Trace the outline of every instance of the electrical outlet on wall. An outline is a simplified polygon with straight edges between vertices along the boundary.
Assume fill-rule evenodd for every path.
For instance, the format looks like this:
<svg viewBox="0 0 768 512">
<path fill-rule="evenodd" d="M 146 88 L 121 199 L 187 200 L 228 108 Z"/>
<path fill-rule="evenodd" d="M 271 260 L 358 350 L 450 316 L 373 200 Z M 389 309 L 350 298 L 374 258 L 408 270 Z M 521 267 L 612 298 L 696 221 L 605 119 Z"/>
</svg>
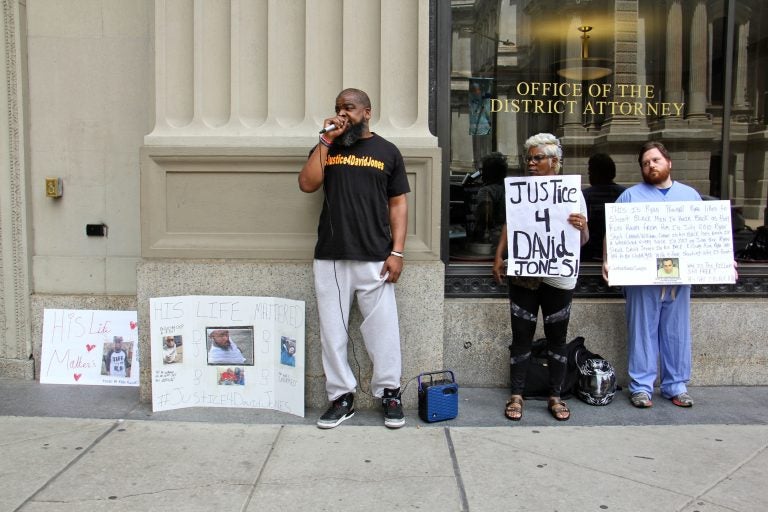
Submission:
<svg viewBox="0 0 768 512">
<path fill-rule="evenodd" d="M 100 224 L 86 224 L 86 236 L 104 237 L 108 236 L 107 235 L 107 226 L 102 223 Z"/>
</svg>

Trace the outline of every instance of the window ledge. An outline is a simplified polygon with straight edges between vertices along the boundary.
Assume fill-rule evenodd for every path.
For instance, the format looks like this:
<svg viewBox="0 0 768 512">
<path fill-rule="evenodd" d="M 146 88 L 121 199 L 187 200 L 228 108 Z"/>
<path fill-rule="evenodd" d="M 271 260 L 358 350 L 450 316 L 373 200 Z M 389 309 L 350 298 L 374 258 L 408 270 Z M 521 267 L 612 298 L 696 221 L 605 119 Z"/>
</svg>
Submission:
<svg viewBox="0 0 768 512">
<path fill-rule="evenodd" d="M 449 264 L 446 269 L 445 282 L 445 298 L 507 298 L 507 283 L 497 284 L 493 278 L 490 265 L 464 264 Z M 768 297 L 768 263 L 742 263 L 739 267 L 739 280 L 734 284 L 693 285 L 692 296 L 701 298 L 716 297 Z M 586 263 L 581 266 L 578 282 L 574 292 L 574 297 L 589 298 L 613 298 L 622 297 L 621 287 L 609 287 L 603 280 L 600 263 Z"/>
</svg>

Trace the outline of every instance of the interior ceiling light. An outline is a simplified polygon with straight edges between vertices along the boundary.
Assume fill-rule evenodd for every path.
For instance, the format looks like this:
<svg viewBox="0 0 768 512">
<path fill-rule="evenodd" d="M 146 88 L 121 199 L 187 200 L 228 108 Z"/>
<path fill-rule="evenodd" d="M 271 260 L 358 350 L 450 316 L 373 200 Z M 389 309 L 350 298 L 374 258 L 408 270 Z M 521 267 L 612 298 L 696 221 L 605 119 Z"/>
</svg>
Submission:
<svg viewBox="0 0 768 512">
<path fill-rule="evenodd" d="M 584 25 L 577 28 L 583 34 L 579 37 L 582 39 L 581 57 L 562 60 L 557 63 L 557 74 L 569 80 L 575 80 L 586 81 L 599 79 L 609 75 L 613 72 L 612 67 L 612 62 L 607 59 L 589 57 L 588 40 L 591 37 L 587 34 L 594 28 L 592 26 Z"/>
</svg>

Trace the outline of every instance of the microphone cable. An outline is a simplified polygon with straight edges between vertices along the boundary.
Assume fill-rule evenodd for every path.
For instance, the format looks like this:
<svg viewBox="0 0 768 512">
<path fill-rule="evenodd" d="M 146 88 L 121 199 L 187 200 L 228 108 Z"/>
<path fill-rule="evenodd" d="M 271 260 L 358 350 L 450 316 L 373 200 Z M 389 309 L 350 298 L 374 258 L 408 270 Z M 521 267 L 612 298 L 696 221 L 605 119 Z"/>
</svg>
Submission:
<svg viewBox="0 0 768 512">
<path fill-rule="evenodd" d="M 356 354 L 355 345 L 351 337 L 347 320 L 344 314 L 344 310 L 342 300 L 342 294 L 338 278 L 335 259 L 333 259 L 334 280 L 336 285 L 340 315 L 346 336 L 347 346 L 351 346 L 353 358 L 357 369 L 357 373 L 356 378 L 360 392 L 372 398 L 376 398 L 371 392 L 367 391 L 363 388 L 362 375 L 362 369 Z M 334 236 L 334 228 L 332 220 L 332 209 L 326 192 L 325 179 L 325 163 L 320 154 L 320 146 L 325 145 L 322 140 L 322 135 L 321 133 L 317 147 L 317 151 L 321 169 L 321 172 L 323 176 L 322 185 L 324 200 L 327 209 L 331 240 Z M 329 154 L 330 152 L 330 147 L 326 146 Z M 351 309 L 352 301 L 350 301 L 350 313 Z"/>
<path fill-rule="evenodd" d="M 334 280 L 336 285 L 339 308 L 339 310 L 347 340 L 347 345 L 351 346 L 353 359 L 357 370 L 356 380 L 361 393 L 372 398 L 377 399 L 371 392 L 364 389 L 362 379 L 362 369 L 356 353 L 355 344 L 351 337 L 348 324 L 344 314 L 344 310 L 342 300 L 342 294 L 338 278 L 336 267 L 336 259 L 333 260 Z M 328 222 L 332 239 L 334 236 L 334 228 L 332 218 L 332 210 L 325 187 L 325 163 L 320 154 L 320 145 L 324 145 L 321 133 L 317 146 L 317 152 L 323 178 L 322 185 L 324 200 L 328 213 Z M 409 384 L 413 381 L 418 378 L 418 375 L 407 380 L 398 394 L 398 399 L 403 396 Z M 353 301 L 350 301 L 350 313 L 351 307 Z M 326 146 L 329 153 L 331 148 Z"/>
</svg>

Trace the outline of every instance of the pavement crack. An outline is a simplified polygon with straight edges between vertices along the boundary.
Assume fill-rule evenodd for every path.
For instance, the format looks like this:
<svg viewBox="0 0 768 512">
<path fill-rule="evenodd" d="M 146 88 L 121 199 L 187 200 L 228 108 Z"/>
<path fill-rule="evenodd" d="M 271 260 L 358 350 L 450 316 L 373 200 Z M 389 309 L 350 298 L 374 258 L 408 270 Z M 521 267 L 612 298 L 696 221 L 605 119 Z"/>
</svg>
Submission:
<svg viewBox="0 0 768 512">
<path fill-rule="evenodd" d="M 556 461 L 563 464 L 580 468 L 584 470 L 593 472 L 597 474 L 601 474 L 616 478 L 651 488 L 660 489 L 690 499 L 689 504 L 696 498 L 677 489 L 654 484 L 626 476 L 616 474 L 612 472 L 605 471 L 569 460 L 561 458 L 551 453 L 543 452 L 522 447 L 503 442 L 497 439 L 493 439 L 483 435 L 479 435 L 478 438 L 494 444 L 505 446 L 521 452 L 543 457 L 544 458 Z M 643 459 L 654 460 L 654 458 L 634 455 L 632 456 Z"/>
<path fill-rule="evenodd" d="M 450 432 L 450 428 L 446 427 L 444 430 L 452 464 L 461 503 L 461 512 L 469 512 L 469 504 L 457 457 L 455 449 Z"/>
<path fill-rule="evenodd" d="M 251 485 L 246 483 L 241 484 L 233 483 L 222 484 L 221 482 L 214 484 L 207 484 L 202 486 L 198 485 L 191 487 L 186 486 L 173 488 L 167 488 L 159 489 L 155 491 L 151 491 L 121 495 L 114 495 L 106 497 L 101 497 L 67 500 L 56 500 L 36 499 L 32 501 L 35 503 L 63 503 L 68 504 L 108 502 L 118 502 L 123 500 L 146 496 L 158 496 L 170 492 L 186 492 L 192 489 L 198 489 L 211 487 L 219 489 L 223 487 L 229 487 L 236 488 Z"/>
<path fill-rule="evenodd" d="M 693 497 L 682 507 L 678 510 L 684 510 L 698 500 L 705 501 L 710 501 L 701 497 L 708 495 L 707 494 L 723 482 L 729 479 L 738 471 L 745 467 L 749 463 L 758 457 L 768 449 L 768 445 L 763 445 L 760 449 L 755 451 L 751 456 L 747 458 L 730 471 L 724 476 L 696 496 Z M 732 509 L 725 505 L 718 503 L 717 506 L 731 510 L 735 510 L 737 509 Z"/>
<path fill-rule="evenodd" d="M 17 444 L 22 443 L 34 442 L 59 437 L 63 435 L 86 432 L 103 429 L 106 424 L 101 424 L 88 427 L 81 427 L 57 431 L 52 433 L 38 435 L 20 439 L 18 439 L 8 442 L 0 442 L 0 448 Z"/>
<path fill-rule="evenodd" d="M 342 482 L 350 482 L 362 484 L 371 483 L 384 483 L 411 482 L 416 479 L 429 480 L 442 480 L 452 478 L 452 475 L 445 474 L 441 475 L 407 474 L 409 475 L 399 475 L 395 477 L 382 477 L 378 475 L 371 478 L 357 478 L 334 476 L 330 476 L 318 478 L 310 478 L 303 480 L 303 483 L 298 483 L 294 480 L 276 480 L 269 482 L 263 482 L 259 484 L 265 487 L 270 487 L 287 488 L 292 487 L 301 488 L 305 487 L 306 482 L 327 482 L 331 481 Z"/>
<path fill-rule="evenodd" d="M 251 485 L 251 489 L 246 499 L 243 504 L 241 511 L 245 512 L 247 510 L 255 492 L 261 481 L 264 471 L 272 456 L 272 455 L 285 428 L 285 425 L 281 425 L 275 436 L 268 453 L 263 462 L 255 479 Z"/>
<path fill-rule="evenodd" d="M 119 426 L 123 424 L 122 420 L 117 420 L 105 431 L 86 447 L 75 457 L 67 464 L 50 478 L 39 488 L 33 493 L 16 508 L 13 512 L 18 512 L 24 508 L 26 504 L 36 500 L 36 497 L 46 489 L 63 474 L 76 464 L 98 444 Z"/>
</svg>

